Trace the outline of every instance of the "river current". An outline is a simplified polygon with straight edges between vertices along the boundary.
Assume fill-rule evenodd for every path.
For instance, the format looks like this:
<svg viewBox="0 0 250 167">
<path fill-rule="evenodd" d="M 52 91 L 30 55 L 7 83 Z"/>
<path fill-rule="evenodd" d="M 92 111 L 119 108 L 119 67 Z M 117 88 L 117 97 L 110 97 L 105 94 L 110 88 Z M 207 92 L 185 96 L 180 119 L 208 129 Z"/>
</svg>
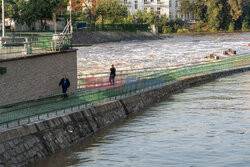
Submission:
<svg viewBox="0 0 250 167">
<path fill-rule="evenodd" d="M 83 166 L 92 167 L 103 167 L 107 166 L 124 167 L 163 167 L 167 166 L 180 167 L 249 167 L 250 163 L 250 72 L 246 72 L 224 78 L 199 86 L 186 89 L 182 92 L 171 96 L 159 103 L 153 105 L 138 113 L 118 122 L 111 126 L 104 129 L 85 140 L 46 159 L 36 164 L 36 167 L 79 167 Z"/>
<path fill-rule="evenodd" d="M 107 72 L 112 64 L 116 65 L 117 70 L 132 69 L 151 67 L 164 67 L 195 63 L 208 60 L 203 58 L 211 54 L 215 54 L 223 58 L 228 57 L 222 55 L 223 51 L 230 49 L 236 50 L 238 55 L 243 54 L 250 53 L 250 48 L 247 43 L 250 43 L 250 32 L 246 32 L 244 33 L 222 33 L 206 35 L 174 35 L 166 36 L 161 40 L 135 41 L 112 42 L 108 43 L 94 45 L 90 47 L 84 47 L 78 48 L 78 73 L 83 74 L 103 72 Z"/>
</svg>

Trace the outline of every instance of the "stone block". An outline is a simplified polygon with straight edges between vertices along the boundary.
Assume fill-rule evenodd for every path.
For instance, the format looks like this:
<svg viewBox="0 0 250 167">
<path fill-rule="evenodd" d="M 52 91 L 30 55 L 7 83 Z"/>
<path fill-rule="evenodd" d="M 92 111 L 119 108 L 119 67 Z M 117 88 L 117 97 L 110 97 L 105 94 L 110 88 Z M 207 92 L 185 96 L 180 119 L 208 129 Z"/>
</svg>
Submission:
<svg viewBox="0 0 250 167">
<path fill-rule="evenodd" d="M 3 155 L 6 161 L 7 161 L 11 158 L 8 152 L 5 152 Z"/>
<path fill-rule="evenodd" d="M 67 115 L 60 117 L 64 124 L 68 124 L 66 123 L 71 122 L 71 118 Z"/>
<path fill-rule="evenodd" d="M 91 109 L 88 109 L 81 111 L 87 121 L 87 123 L 89 126 L 90 130 L 94 132 L 98 131 L 98 129 L 99 129 L 97 124 L 95 120 L 92 115 Z"/>
<path fill-rule="evenodd" d="M 45 122 L 39 122 L 35 124 L 38 130 L 41 131 L 46 130 L 46 128 L 45 124 L 47 124 L 47 121 L 43 121 Z"/>
<path fill-rule="evenodd" d="M 54 123 L 54 119 L 50 119 L 52 120 L 47 120 L 46 122 L 49 127 L 52 128 L 56 127 L 56 124 Z"/>
<path fill-rule="evenodd" d="M 18 133 L 19 137 L 25 136 L 31 133 L 27 130 L 29 129 L 27 129 L 23 126 L 20 126 L 16 128 Z"/>
<path fill-rule="evenodd" d="M 20 136 L 19 135 L 16 129 L 11 129 L 7 131 L 6 132 L 6 137 L 8 137 L 4 140 L 8 141 L 16 138 Z"/>
<path fill-rule="evenodd" d="M 5 151 L 4 145 L 2 144 L 0 144 L 0 155 L 2 155 Z"/>
<path fill-rule="evenodd" d="M 24 125 L 24 127 L 28 130 L 30 134 L 34 134 L 38 132 L 38 130 L 35 124 L 30 124 L 28 125 Z"/>
</svg>

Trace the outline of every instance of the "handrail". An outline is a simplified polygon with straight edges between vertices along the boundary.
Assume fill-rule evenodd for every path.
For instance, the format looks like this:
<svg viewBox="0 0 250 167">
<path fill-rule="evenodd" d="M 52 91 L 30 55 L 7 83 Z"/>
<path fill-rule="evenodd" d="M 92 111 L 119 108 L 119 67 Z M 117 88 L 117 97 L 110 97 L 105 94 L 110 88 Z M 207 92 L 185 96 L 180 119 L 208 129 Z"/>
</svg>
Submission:
<svg viewBox="0 0 250 167">
<path fill-rule="evenodd" d="M 33 99 L 29 101 L 24 101 L 0 106 L 0 125 L 8 128 L 11 123 L 17 122 L 17 125 L 20 125 L 20 121 L 27 119 L 29 123 L 31 121 L 31 117 L 35 117 L 39 120 L 41 116 L 45 114 L 49 117 L 49 114 L 54 113 L 57 115 L 58 111 L 63 111 L 65 114 L 69 108 L 71 113 L 72 112 L 76 111 L 82 107 L 93 104 L 120 98 L 124 96 L 128 96 L 139 91 L 143 91 L 156 88 L 163 85 L 167 84 L 183 77 L 200 75 L 228 70 L 241 67 L 250 66 L 250 55 L 243 55 L 241 56 L 237 56 L 230 58 L 221 60 L 214 62 L 203 63 L 192 65 L 188 65 L 180 67 L 174 68 L 160 68 L 157 70 L 139 70 L 128 75 L 130 77 L 136 75 L 132 80 L 123 79 L 121 83 L 117 83 L 113 86 L 108 84 L 101 85 L 97 85 L 94 89 L 89 89 L 85 88 L 74 91 L 67 93 L 71 96 L 66 100 L 57 97 L 64 95 L 62 94 L 57 94 L 50 96 L 42 98 Z M 76 107 L 78 109 L 73 109 Z"/>
</svg>

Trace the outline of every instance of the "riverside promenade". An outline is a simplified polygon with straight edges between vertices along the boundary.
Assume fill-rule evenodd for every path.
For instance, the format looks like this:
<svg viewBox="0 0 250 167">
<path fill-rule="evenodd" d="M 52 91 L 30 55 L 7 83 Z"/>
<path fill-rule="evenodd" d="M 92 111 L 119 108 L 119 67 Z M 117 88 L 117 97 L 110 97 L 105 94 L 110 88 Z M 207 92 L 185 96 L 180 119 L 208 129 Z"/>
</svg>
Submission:
<svg viewBox="0 0 250 167">
<path fill-rule="evenodd" d="M 101 103 L 123 98 L 131 96 L 138 93 L 154 89 L 158 89 L 164 86 L 187 77 L 191 77 L 224 71 L 245 67 L 250 65 L 250 54 L 246 55 L 236 56 L 230 58 L 218 60 L 213 62 L 209 62 L 186 66 L 167 68 L 157 68 L 139 69 L 119 72 L 114 86 L 109 85 L 106 81 L 108 77 L 108 73 L 104 74 L 97 74 L 90 77 L 78 76 L 78 89 L 74 91 L 69 92 L 69 98 L 65 100 L 61 98 L 62 94 L 56 94 L 49 96 L 3 105 L 0 106 L 0 131 L 5 130 L 9 128 L 44 120 L 71 113 Z"/>
<path fill-rule="evenodd" d="M 59 94 L 53 96 L 19 102 L 14 104 L 2 105 L 0 115 L 1 120 L 0 143 L 0 167 L 5 166 L 30 166 L 43 159 L 57 152 L 83 140 L 92 135 L 103 128 L 108 126 L 117 121 L 127 117 L 131 114 L 141 111 L 150 105 L 186 88 L 211 81 L 221 77 L 236 73 L 248 71 L 250 68 L 250 55 L 242 55 L 207 63 L 203 63 L 195 65 L 161 69 L 155 70 L 151 69 L 137 70 L 133 73 L 123 73 L 126 79 L 116 79 L 118 83 L 114 86 L 105 85 L 103 81 L 103 75 L 93 78 L 88 82 L 82 78 L 79 81 L 79 89 L 70 93 L 70 97 L 66 100 L 62 100 Z"/>
</svg>

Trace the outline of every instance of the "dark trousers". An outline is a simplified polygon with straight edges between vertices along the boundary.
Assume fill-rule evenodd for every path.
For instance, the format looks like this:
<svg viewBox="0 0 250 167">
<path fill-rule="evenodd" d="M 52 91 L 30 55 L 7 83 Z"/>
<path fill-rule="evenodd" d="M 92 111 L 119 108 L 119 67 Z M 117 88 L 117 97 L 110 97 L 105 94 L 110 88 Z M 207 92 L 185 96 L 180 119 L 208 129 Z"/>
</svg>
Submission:
<svg viewBox="0 0 250 167">
<path fill-rule="evenodd" d="M 115 75 L 113 74 L 111 74 L 109 80 L 110 83 L 114 85 L 115 80 L 113 79 L 115 79 Z"/>
<path fill-rule="evenodd" d="M 67 88 L 62 88 L 63 94 L 64 94 L 64 98 L 68 97 L 67 93 L 65 92 L 67 92 Z"/>
</svg>

